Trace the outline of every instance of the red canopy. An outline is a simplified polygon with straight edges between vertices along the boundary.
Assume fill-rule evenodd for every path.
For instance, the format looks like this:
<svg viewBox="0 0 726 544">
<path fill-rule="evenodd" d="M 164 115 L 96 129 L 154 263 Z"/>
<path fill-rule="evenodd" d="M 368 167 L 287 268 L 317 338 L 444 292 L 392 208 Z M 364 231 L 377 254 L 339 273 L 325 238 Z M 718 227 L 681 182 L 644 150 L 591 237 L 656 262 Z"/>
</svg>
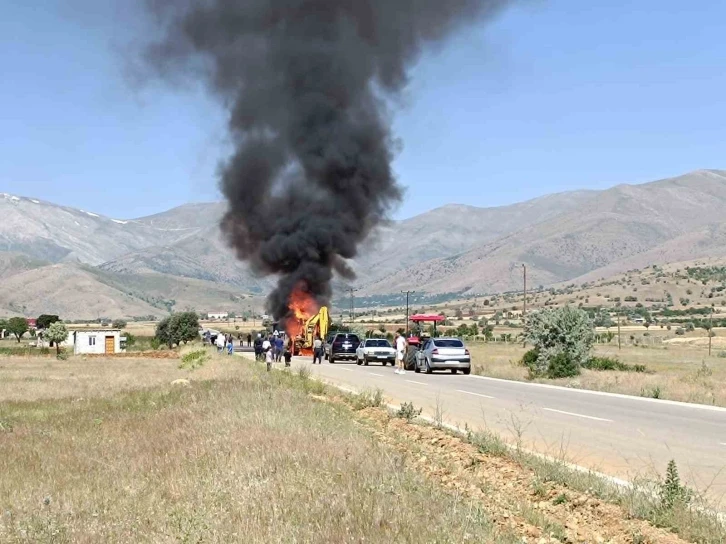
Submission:
<svg viewBox="0 0 726 544">
<path fill-rule="evenodd" d="M 441 322 L 446 319 L 444 316 L 431 314 L 417 314 L 409 317 L 410 321 L 417 322 Z"/>
</svg>

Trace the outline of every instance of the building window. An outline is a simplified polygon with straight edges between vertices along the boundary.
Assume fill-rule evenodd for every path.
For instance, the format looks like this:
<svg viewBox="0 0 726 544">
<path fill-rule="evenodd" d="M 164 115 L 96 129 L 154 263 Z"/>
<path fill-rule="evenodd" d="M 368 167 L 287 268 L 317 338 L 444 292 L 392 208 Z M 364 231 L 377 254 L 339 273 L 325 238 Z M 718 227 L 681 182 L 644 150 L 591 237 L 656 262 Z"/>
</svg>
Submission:
<svg viewBox="0 0 726 544">
<path fill-rule="evenodd" d="M 96 344 L 96 337 L 94 336 L 90 336 L 89 339 L 89 346 L 95 346 Z"/>
</svg>

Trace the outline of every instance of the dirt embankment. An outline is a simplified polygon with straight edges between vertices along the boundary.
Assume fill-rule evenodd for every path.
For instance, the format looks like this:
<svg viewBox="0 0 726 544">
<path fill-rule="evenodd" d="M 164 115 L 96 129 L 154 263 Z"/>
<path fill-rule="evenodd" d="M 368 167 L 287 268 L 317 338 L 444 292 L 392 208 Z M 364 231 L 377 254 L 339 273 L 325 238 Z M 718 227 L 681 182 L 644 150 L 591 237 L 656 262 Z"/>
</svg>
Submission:
<svg viewBox="0 0 726 544">
<path fill-rule="evenodd" d="M 590 495 L 576 492 L 564 486 L 547 481 L 511 458 L 483 454 L 472 444 L 434 427 L 410 423 L 404 419 L 393 417 L 384 409 L 367 408 L 356 413 L 358 421 L 370 428 L 377 439 L 405 455 L 408 464 L 453 491 L 482 504 L 500 531 L 513 533 L 522 538 L 522 542 L 541 544 L 553 543 L 674 544 L 687 542 L 674 534 L 637 519 L 628 519 L 627 513 L 619 506 L 606 503 Z"/>
</svg>

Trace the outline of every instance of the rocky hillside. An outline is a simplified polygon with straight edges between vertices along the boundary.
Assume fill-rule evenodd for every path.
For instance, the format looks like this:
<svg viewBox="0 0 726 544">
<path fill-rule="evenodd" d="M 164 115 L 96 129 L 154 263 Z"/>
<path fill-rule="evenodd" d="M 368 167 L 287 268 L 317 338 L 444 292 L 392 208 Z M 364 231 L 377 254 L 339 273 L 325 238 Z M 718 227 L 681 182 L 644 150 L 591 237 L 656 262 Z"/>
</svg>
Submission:
<svg viewBox="0 0 726 544">
<path fill-rule="evenodd" d="M 726 257 L 726 171 L 706 170 L 641 185 L 622 185 L 603 191 L 579 191 L 556 194 L 504 207 L 482 208 L 452 204 L 381 228 L 362 248 L 354 263 L 361 295 L 387 295 L 408 288 L 431 294 L 493 293 L 520 288 L 522 263 L 528 266 L 531 285 L 548 285 L 572 279 L 609 276 L 625 270 L 704 257 Z M 217 225 L 225 209 L 223 204 L 189 204 L 152 216 L 134 219 L 115 219 L 34 199 L 0 193 L 0 279 L 0 313 L 35 313 L 55 300 L 65 315 L 81 317 L 107 307 L 106 316 L 162 314 L 185 306 L 239 311 L 243 294 L 265 295 L 275 278 L 256 278 L 223 242 Z"/>
</svg>

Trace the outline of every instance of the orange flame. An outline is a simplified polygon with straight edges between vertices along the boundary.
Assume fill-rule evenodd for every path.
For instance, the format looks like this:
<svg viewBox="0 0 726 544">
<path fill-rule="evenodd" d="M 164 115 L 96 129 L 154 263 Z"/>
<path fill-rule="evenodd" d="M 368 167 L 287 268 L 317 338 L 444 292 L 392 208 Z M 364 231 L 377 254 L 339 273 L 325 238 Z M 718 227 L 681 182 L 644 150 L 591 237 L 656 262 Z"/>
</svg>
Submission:
<svg viewBox="0 0 726 544">
<path fill-rule="evenodd" d="M 288 307 L 295 317 L 295 319 L 288 319 L 286 323 L 286 331 L 289 337 L 294 339 L 303 334 L 304 330 L 304 326 L 308 319 L 314 315 L 319 311 L 319 305 L 311 295 L 307 292 L 305 283 L 301 282 L 293 291 L 290 296 Z"/>
</svg>

